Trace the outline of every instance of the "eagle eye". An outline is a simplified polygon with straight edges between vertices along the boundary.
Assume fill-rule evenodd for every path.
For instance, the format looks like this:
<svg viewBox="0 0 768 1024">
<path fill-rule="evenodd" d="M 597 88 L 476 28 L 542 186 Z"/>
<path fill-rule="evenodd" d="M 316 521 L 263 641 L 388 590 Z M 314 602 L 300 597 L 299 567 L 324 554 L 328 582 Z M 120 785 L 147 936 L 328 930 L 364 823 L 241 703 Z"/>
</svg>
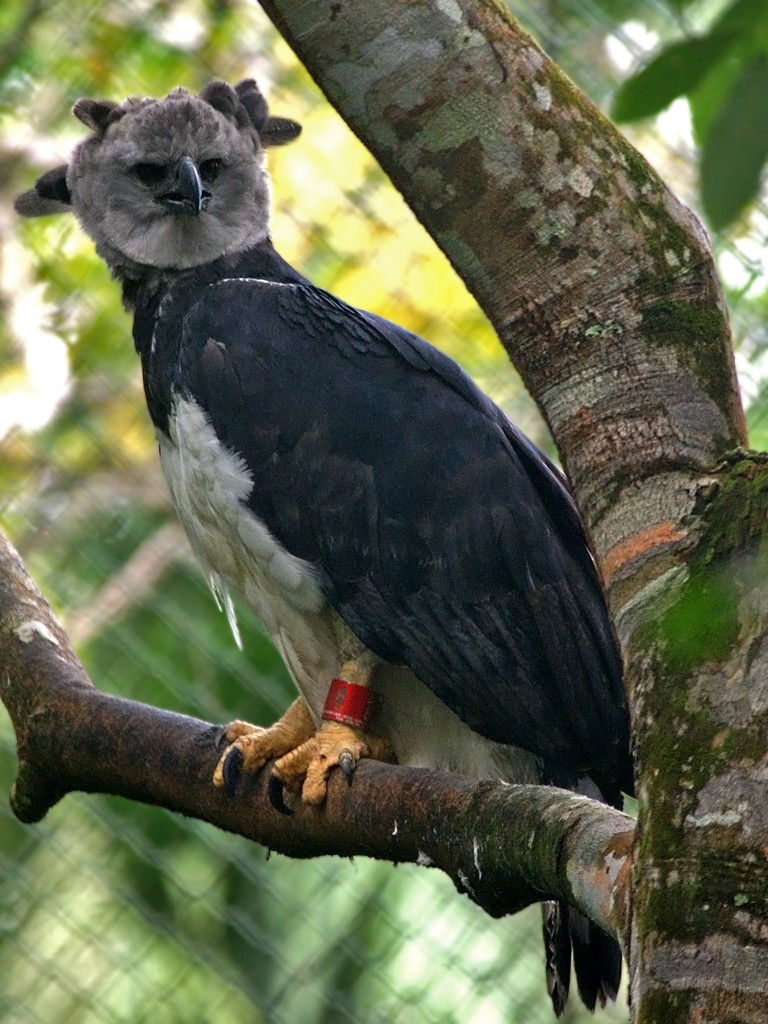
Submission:
<svg viewBox="0 0 768 1024">
<path fill-rule="evenodd" d="M 223 162 L 221 158 L 212 158 L 204 161 L 199 165 L 200 174 L 203 179 L 208 182 L 215 181 L 221 169 Z"/>
<path fill-rule="evenodd" d="M 159 185 L 165 178 L 167 173 L 167 169 L 163 164 L 147 163 L 138 163 L 131 168 L 134 176 L 143 184 L 148 186 Z"/>
</svg>

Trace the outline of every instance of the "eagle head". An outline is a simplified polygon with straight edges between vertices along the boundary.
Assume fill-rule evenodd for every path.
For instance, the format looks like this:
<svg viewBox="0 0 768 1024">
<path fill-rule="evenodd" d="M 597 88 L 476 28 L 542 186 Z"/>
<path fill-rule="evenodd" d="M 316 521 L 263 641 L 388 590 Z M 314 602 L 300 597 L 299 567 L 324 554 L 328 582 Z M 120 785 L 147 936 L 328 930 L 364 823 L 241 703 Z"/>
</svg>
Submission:
<svg viewBox="0 0 768 1024">
<path fill-rule="evenodd" d="M 77 146 L 68 165 L 62 165 L 40 176 L 34 188 L 18 197 L 15 209 L 24 216 L 38 216 L 71 210 L 97 245 L 97 250 L 118 276 L 136 277 L 146 267 L 177 270 L 197 266 L 256 244 L 267 236 L 269 228 L 269 181 L 265 166 L 264 149 L 294 140 L 301 130 L 295 121 L 271 116 L 255 81 L 248 79 L 234 87 L 217 79 L 196 96 L 178 87 L 162 99 L 128 97 L 122 104 L 84 98 L 75 103 L 73 112 L 92 132 Z"/>
</svg>

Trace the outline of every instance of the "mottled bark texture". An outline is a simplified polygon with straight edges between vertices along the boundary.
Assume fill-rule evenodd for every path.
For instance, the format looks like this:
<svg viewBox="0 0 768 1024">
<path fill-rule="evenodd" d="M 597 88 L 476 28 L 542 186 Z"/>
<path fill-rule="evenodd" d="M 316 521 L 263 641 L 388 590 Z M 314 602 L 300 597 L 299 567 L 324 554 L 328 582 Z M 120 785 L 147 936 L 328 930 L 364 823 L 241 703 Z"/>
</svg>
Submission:
<svg viewBox="0 0 768 1024">
<path fill-rule="evenodd" d="M 513 912 L 547 896 L 572 902 L 621 939 L 628 935 L 628 879 L 635 823 L 628 817 L 561 790 L 475 781 L 456 775 L 369 762 L 360 764 L 351 787 L 335 772 L 323 809 L 296 803 L 290 817 L 273 809 L 267 797 L 268 771 L 242 777 L 236 800 L 211 784 L 223 728 L 101 693 L 92 686 L 48 604 L 29 578 L 16 551 L 0 537 L 0 694 L 16 730 L 20 769 L 10 799 L 14 811 L 23 822 L 36 822 L 69 791 L 105 792 L 158 805 L 202 819 L 294 857 L 363 855 L 442 868 L 462 890 L 494 917 Z"/>
<path fill-rule="evenodd" d="M 491 0 L 384 0 L 368 5 L 344 0 L 298 4 L 288 0 L 264 0 L 263 5 L 338 110 L 374 154 L 477 297 L 549 423 L 592 537 L 625 656 L 633 712 L 640 812 L 630 957 L 634 1019 L 645 1023 L 764 1021 L 768 1002 L 768 656 L 766 546 L 768 468 L 759 456 L 740 451 L 747 437 L 734 372 L 726 310 L 705 234 L 694 215 L 679 203 L 636 151 L 552 63 L 501 6 Z"/>
</svg>

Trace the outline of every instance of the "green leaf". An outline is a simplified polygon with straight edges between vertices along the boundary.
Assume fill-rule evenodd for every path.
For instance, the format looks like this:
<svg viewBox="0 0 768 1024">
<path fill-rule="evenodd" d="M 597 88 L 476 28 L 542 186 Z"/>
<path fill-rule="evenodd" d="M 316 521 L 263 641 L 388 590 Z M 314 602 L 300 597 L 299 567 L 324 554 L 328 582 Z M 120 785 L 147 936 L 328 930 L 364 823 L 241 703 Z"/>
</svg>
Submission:
<svg viewBox="0 0 768 1024">
<path fill-rule="evenodd" d="M 662 51 L 637 73 L 625 81 L 614 97 L 612 115 L 617 122 L 633 121 L 658 113 L 678 97 L 692 91 L 714 66 L 720 63 L 728 53 L 736 37 L 731 33 L 720 33 L 673 43 Z"/>
<path fill-rule="evenodd" d="M 744 35 L 744 43 L 748 42 L 749 38 L 754 38 L 768 22 L 768 8 L 763 0 L 737 0 L 731 6 L 727 8 L 711 28 L 711 33 L 736 33 Z"/>
<path fill-rule="evenodd" d="M 712 124 L 716 118 L 727 96 L 751 60 L 768 48 L 768 4 L 763 0 L 736 0 L 710 28 L 710 35 L 731 35 L 735 39 L 727 58 L 713 66 L 688 97 L 690 106 L 694 138 L 698 146 L 702 147 Z"/>
<path fill-rule="evenodd" d="M 688 96 L 694 140 L 699 148 L 703 148 L 709 129 L 717 117 L 727 97 L 740 77 L 752 54 L 745 55 L 740 45 L 729 58 L 718 63 Z"/>
<path fill-rule="evenodd" d="M 731 90 L 708 131 L 701 158 L 701 192 L 704 209 L 710 223 L 716 231 L 726 227 L 755 196 L 759 188 L 762 169 L 768 156 L 768 56 L 763 54 L 750 62 Z"/>
</svg>

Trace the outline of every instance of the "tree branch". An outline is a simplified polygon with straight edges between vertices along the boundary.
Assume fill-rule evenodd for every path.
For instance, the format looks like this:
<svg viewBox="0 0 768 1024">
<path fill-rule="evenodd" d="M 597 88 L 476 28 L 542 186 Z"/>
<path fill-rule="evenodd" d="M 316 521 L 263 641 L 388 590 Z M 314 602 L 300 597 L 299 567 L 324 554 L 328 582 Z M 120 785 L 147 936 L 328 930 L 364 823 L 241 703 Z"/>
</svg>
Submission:
<svg viewBox="0 0 768 1024">
<path fill-rule="evenodd" d="M 36 822 L 69 791 L 104 792 L 156 805 L 207 821 L 292 857 L 363 855 L 396 862 L 413 862 L 440 868 L 479 905 L 494 916 L 511 913 L 544 898 L 563 898 L 623 940 L 627 934 L 627 888 L 635 823 L 625 815 L 565 791 L 536 786 L 510 786 L 437 772 L 363 761 L 350 787 L 335 772 L 325 806 L 318 809 L 297 802 L 290 817 L 273 810 L 267 798 L 268 770 L 242 779 L 236 800 L 211 785 L 223 728 L 104 694 L 94 688 L 45 599 L 28 576 L 19 556 L 6 539 L 0 541 L 0 693 L 18 736 L 19 768 L 10 803 L 21 821 Z"/>
</svg>

